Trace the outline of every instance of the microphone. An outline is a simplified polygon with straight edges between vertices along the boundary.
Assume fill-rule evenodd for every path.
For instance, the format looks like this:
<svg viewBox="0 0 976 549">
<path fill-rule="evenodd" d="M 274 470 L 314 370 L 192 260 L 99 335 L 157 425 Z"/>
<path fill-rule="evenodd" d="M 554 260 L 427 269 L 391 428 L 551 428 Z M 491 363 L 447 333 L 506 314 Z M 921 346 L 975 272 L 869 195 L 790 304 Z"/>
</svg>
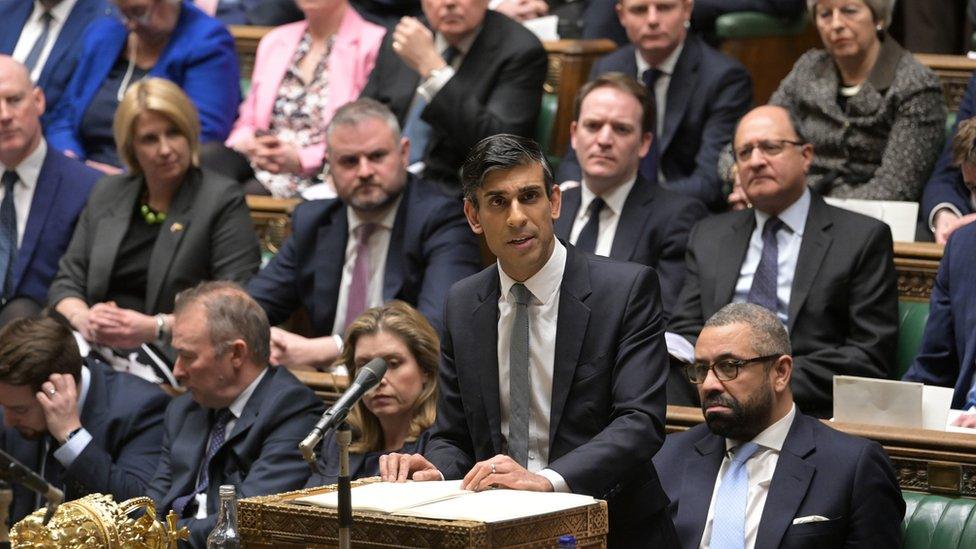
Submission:
<svg viewBox="0 0 976 549">
<path fill-rule="evenodd" d="M 323 415 L 308 435 L 299 445 L 299 449 L 303 457 L 314 469 L 316 460 L 315 449 L 326 432 L 333 429 L 344 420 L 352 406 L 368 391 L 380 383 L 384 376 L 388 366 L 385 360 L 381 358 L 375 358 L 359 369 L 354 382 Z"/>
<path fill-rule="evenodd" d="M 47 524 L 56 509 L 64 500 L 64 495 L 62 491 L 49 483 L 42 477 L 4 451 L 0 449 L 0 477 L 20 484 L 31 490 L 44 496 L 47 502 L 47 511 L 43 523 Z"/>
</svg>

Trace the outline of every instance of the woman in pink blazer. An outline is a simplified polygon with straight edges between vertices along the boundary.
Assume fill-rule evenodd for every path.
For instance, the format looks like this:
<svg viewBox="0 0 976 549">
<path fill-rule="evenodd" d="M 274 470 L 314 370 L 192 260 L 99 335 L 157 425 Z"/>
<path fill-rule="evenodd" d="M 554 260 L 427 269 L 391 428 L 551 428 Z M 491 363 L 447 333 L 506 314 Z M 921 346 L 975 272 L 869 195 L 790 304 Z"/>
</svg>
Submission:
<svg viewBox="0 0 976 549">
<path fill-rule="evenodd" d="M 245 184 L 245 191 L 251 194 L 270 194 L 277 197 L 292 197 L 308 186 L 322 181 L 325 150 L 325 130 L 337 108 L 357 98 L 372 70 L 385 29 L 363 20 L 345 0 L 298 0 L 297 4 L 304 13 L 307 20 L 277 27 L 262 39 L 257 50 L 250 90 L 239 110 L 239 116 L 224 147 L 212 146 L 203 151 L 201 161 L 205 166 L 233 177 Z"/>
</svg>

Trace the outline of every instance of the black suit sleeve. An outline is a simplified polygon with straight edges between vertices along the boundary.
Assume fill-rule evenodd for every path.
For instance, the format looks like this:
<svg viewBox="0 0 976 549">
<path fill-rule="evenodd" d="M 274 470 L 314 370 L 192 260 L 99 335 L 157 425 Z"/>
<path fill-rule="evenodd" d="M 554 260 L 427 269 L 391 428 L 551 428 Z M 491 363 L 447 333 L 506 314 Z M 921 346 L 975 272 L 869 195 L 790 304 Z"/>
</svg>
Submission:
<svg viewBox="0 0 976 549">
<path fill-rule="evenodd" d="M 898 316 L 897 309 L 897 276 L 894 269 L 892 236 L 887 224 L 873 223 L 853 268 L 847 291 L 848 314 L 846 318 L 833 320 L 847 324 L 845 341 L 835 346 L 828 346 L 794 357 L 792 384 L 794 399 L 800 408 L 810 413 L 829 414 L 830 410 L 818 410 L 819 404 L 832 402 L 833 376 L 840 374 L 884 379 L 890 377 L 897 346 Z M 829 254 L 824 261 L 830 261 Z"/>
<path fill-rule="evenodd" d="M 698 236 L 702 229 L 701 224 L 697 224 L 691 229 L 685 254 L 685 271 L 683 283 L 672 313 L 668 328 L 668 330 L 684 337 L 694 342 L 701 330 L 704 323 L 701 299 L 701 283 L 698 266 Z"/>
<path fill-rule="evenodd" d="M 48 295 L 48 304 L 53 307 L 66 298 L 75 297 L 87 303 L 87 284 L 90 258 L 92 246 L 91 240 L 96 222 L 93 218 L 92 203 L 90 199 L 88 204 L 80 215 L 70 242 L 58 265 L 58 271 L 51 285 Z"/>
<path fill-rule="evenodd" d="M 301 306 L 302 302 L 297 283 L 298 277 L 298 256 L 296 236 L 295 230 L 286 240 L 278 252 L 271 260 L 257 275 L 252 278 L 247 286 L 248 293 L 265 311 L 272 326 L 280 324 L 288 319 L 291 314 Z"/>
<path fill-rule="evenodd" d="M 852 500 L 850 504 L 851 515 L 845 547 L 850 549 L 866 547 L 902 547 L 902 533 L 901 524 L 906 508 L 891 462 L 879 444 L 872 442 L 864 447 L 858 458 L 853 485 Z"/>
<path fill-rule="evenodd" d="M 661 285 L 662 306 L 666 315 L 670 317 L 673 313 L 686 276 L 686 256 L 690 232 L 696 223 L 708 215 L 707 209 L 703 203 L 697 200 L 682 201 L 682 207 L 674 211 L 666 223 L 665 235 L 661 244 L 657 268 Z"/>
</svg>

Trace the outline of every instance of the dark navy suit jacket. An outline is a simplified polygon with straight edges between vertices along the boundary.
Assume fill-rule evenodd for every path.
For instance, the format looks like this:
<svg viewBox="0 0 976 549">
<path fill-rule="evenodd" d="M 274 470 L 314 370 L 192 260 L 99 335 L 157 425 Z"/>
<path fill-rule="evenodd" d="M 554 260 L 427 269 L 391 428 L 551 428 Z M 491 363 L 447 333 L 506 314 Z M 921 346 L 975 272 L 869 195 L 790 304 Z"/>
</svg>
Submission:
<svg viewBox="0 0 976 549">
<path fill-rule="evenodd" d="M 971 194 L 964 182 L 959 167 L 955 166 L 952 157 L 952 138 L 947 141 L 930 178 L 924 188 L 922 198 L 922 206 L 920 212 L 922 219 L 927 225 L 933 209 L 941 203 L 948 203 L 954 205 L 962 215 L 973 213 Z M 952 136 L 956 135 L 959 123 L 972 117 L 976 112 L 976 74 L 969 81 L 957 113 L 957 118 L 952 130 Z"/>
<path fill-rule="evenodd" d="M 64 469 L 53 455 L 49 455 L 44 475 L 49 482 L 65 489 L 66 501 L 92 493 L 110 494 L 118 501 L 145 495 L 158 462 L 163 434 L 162 422 L 164 411 L 171 399 L 157 386 L 127 373 L 116 372 L 103 363 L 85 358 L 85 364 L 91 372 L 91 381 L 81 416 L 81 424 L 93 438 L 68 469 Z M 44 448 L 43 440 L 25 440 L 14 428 L 4 427 L 0 431 L 0 447 L 34 471 L 40 471 Z M 35 510 L 35 494 L 15 484 L 10 516 L 12 524 Z M 58 448 L 56 442 L 52 442 L 51 453 Z"/>
<path fill-rule="evenodd" d="M 245 406 L 241 415 L 210 463 L 207 502 L 208 519 L 182 519 L 179 524 L 190 529 L 189 544 L 194 547 L 206 547 L 206 539 L 216 522 L 219 503 L 219 485 L 231 484 L 237 487 L 238 498 L 271 494 L 303 487 L 311 472 L 298 451 L 298 445 L 310 431 L 323 410 L 323 403 L 284 367 L 269 367 L 265 376 L 257 386 Z M 211 410 L 200 406 L 188 392 L 173 400 L 165 413 L 165 431 L 159 465 L 146 493 L 156 504 L 161 516 L 170 510 L 175 499 L 194 490 L 212 427 Z"/>
<path fill-rule="evenodd" d="M 715 210 L 725 209 L 725 195 L 717 169 L 720 151 L 731 141 L 736 123 L 750 108 L 752 101 L 752 84 L 746 69 L 738 62 L 711 48 L 695 35 L 689 35 L 678 58 L 668 87 L 662 135 L 654 136 L 659 157 L 658 164 L 666 179 L 664 186 L 669 189 L 696 197 Z M 620 48 L 595 62 L 591 70 L 590 79 L 608 72 L 619 72 L 639 78 L 633 44 Z M 580 168 L 574 152 L 571 148 L 559 169 L 558 181 L 580 180 Z"/>
<path fill-rule="evenodd" d="M 102 174 L 78 161 L 64 156 L 61 152 L 49 147 L 37 181 L 25 230 L 14 264 L 12 286 L 14 296 L 28 296 L 42 306 L 47 302 L 48 290 L 57 272 L 59 262 L 72 237 L 76 223 L 87 202 L 90 192 Z"/>
<path fill-rule="evenodd" d="M 945 248 L 930 299 L 930 310 L 919 354 L 903 378 L 908 381 L 916 381 L 928 384 L 955 388 L 952 403 L 952 408 L 961 409 L 966 403 L 966 397 L 974 382 L 974 362 L 976 355 L 976 261 L 972 251 L 976 248 L 976 224 L 969 224 L 962 227 L 952 234 Z"/>
<path fill-rule="evenodd" d="M 223 2 L 218 3 L 215 17 L 226 25 L 276 26 L 302 20 L 304 15 L 296 5 L 294 0 L 241 0 L 237 6 L 232 7 Z"/>
<path fill-rule="evenodd" d="M 46 110 L 41 122 L 46 126 L 73 74 L 81 48 L 83 35 L 90 22 L 99 16 L 107 14 L 110 10 L 105 0 L 78 0 L 67 18 L 47 59 L 36 84 L 44 91 L 46 99 Z M 0 54 L 12 55 L 22 31 L 33 10 L 35 2 L 26 0 L 0 0 Z"/>
<path fill-rule="evenodd" d="M 779 457 L 761 516 L 755 549 L 810 549 L 848 547 L 901 547 L 901 523 L 906 507 L 890 461 L 879 444 L 834 430 L 815 419 L 797 412 Z M 653 461 L 671 504 L 669 508 L 683 549 L 699 548 L 717 475 L 726 452 L 725 438 L 711 433 L 704 423 L 685 432 L 670 434 Z M 827 517 L 827 521 L 792 524 L 795 519 L 816 515 Z"/>
<path fill-rule="evenodd" d="M 653 267 L 657 272 L 660 280 L 662 304 L 665 315 L 669 317 L 683 283 L 685 272 L 685 253 L 689 234 L 693 225 L 708 214 L 707 209 L 699 200 L 663 189 L 652 183 L 638 177 L 626 200 L 618 222 L 609 257 L 621 261 L 629 261 Z M 563 192 L 561 216 L 555 222 L 556 235 L 568 242 L 581 202 L 581 187 L 576 187 Z"/>
<path fill-rule="evenodd" d="M 466 222 L 460 201 L 441 193 L 436 187 L 411 176 L 404 188 L 395 219 L 386 261 L 383 288 L 383 300 L 400 299 L 418 308 L 436 329 L 440 329 L 445 295 L 453 283 L 479 270 L 481 262 L 478 244 Z M 248 283 L 248 292 L 267 312 L 272 325 L 285 321 L 298 307 L 305 306 L 315 336 L 331 335 L 334 323 L 348 238 L 348 218 L 345 204 L 338 199 L 307 201 L 296 207 L 292 219 L 292 234 L 272 260 Z"/>
<path fill-rule="evenodd" d="M 206 15 L 187 0 L 183 0 L 178 20 L 167 45 L 147 76 L 165 78 L 179 85 L 196 107 L 200 116 L 202 142 L 223 141 L 227 137 L 236 118 L 240 95 L 240 73 L 233 38 L 221 23 Z M 78 67 L 70 81 L 58 108 L 52 115 L 45 129 L 47 138 L 52 145 L 63 151 L 72 151 L 80 157 L 85 157 L 84 145 L 80 141 L 80 127 L 85 112 L 127 43 L 128 31 L 117 17 L 105 17 L 92 22 L 84 37 L 78 59 Z"/>
<path fill-rule="evenodd" d="M 560 474 L 573 492 L 609 500 L 611 540 L 624 546 L 655 546 L 655 537 L 671 531 L 664 510 L 667 502 L 650 459 L 663 443 L 666 400 L 667 358 L 657 276 L 649 267 L 606 259 L 577 251 L 567 244 L 567 258 L 559 297 L 550 419 L 548 468 Z M 500 283 L 497 264 L 452 286 L 448 299 L 442 345 L 437 419 L 424 455 L 449 479 L 461 479 L 475 463 L 506 452 L 501 427 L 497 349 L 497 330 Z"/>
</svg>

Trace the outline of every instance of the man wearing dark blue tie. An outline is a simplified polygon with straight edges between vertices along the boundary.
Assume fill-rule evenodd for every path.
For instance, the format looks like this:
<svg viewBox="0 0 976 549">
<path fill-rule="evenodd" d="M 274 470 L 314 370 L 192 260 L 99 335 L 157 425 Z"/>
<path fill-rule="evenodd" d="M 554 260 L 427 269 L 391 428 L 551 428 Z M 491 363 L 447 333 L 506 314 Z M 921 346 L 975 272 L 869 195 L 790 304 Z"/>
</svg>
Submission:
<svg viewBox="0 0 976 549">
<path fill-rule="evenodd" d="M 653 461 L 670 502 L 669 508 L 683 549 L 745 549 L 865 547 L 900 547 L 904 503 L 892 465 L 879 444 L 836 431 L 816 419 L 799 412 L 792 399 L 791 382 L 794 363 L 788 334 L 775 313 L 752 303 L 737 303 L 724 306 L 707 321 L 695 345 L 695 361 L 684 368 L 684 374 L 698 389 L 706 422 L 682 433 L 670 434 Z"/>
<path fill-rule="evenodd" d="M 887 379 L 893 367 L 897 340 L 897 282 L 893 261 L 893 246 L 890 228 L 883 222 L 829 205 L 806 185 L 806 174 L 814 153 L 797 122 L 781 107 L 765 106 L 754 109 L 742 119 L 736 131 L 733 151 L 743 190 L 753 208 L 706 218 L 691 230 L 686 259 L 687 274 L 669 325 L 668 348 L 675 357 L 690 362 L 692 345 L 706 319 L 730 302 L 753 302 L 774 311 L 789 331 L 794 353 L 793 392 L 797 404 L 804 413 L 828 418 L 832 413 L 832 384 L 835 373 Z M 697 404 L 697 394 L 674 367 L 669 385 L 669 404 Z"/>
<path fill-rule="evenodd" d="M 424 456 L 393 454 L 381 458 L 381 474 L 389 480 L 463 479 L 463 486 L 477 491 L 493 487 L 586 494 L 608 500 L 611 547 L 675 547 L 676 541 L 657 474 L 649 461 L 663 442 L 667 366 L 657 274 L 650 267 L 608 260 L 581 252 L 554 237 L 553 222 L 560 214 L 561 192 L 553 183 L 552 171 L 536 142 L 504 133 L 478 142 L 463 166 L 465 213 L 473 232 L 484 235 L 488 246 L 498 259 L 496 264 L 455 284 L 448 295 L 442 341 L 437 419 Z"/>
</svg>

